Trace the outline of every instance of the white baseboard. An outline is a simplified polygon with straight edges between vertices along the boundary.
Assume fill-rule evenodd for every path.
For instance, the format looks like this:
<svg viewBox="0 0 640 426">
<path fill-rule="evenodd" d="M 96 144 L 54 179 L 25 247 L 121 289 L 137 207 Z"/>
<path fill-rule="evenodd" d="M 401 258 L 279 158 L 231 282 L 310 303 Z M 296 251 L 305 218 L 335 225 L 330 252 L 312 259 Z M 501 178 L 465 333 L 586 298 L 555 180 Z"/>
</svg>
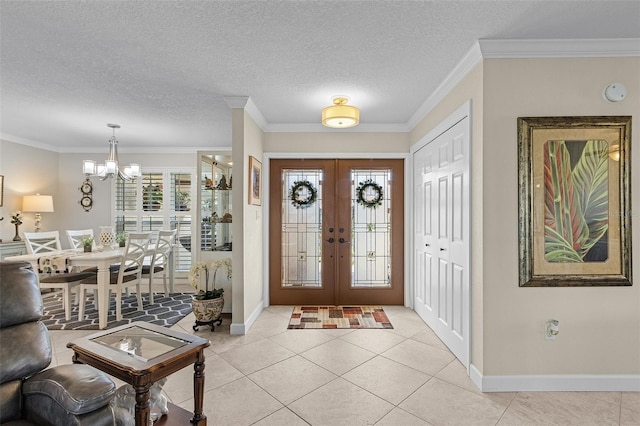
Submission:
<svg viewBox="0 0 640 426">
<path fill-rule="evenodd" d="M 232 323 L 230 327 L 230 335 L 244 335 L 249 330 L 260 314 L 264 309 L 264 305 L 261 301 L 254 310 L 246 322 L 242 323 Z"/>
<path fill-rule="evenodd" d="M 515 392 L 538 391 L 611 391 L 640 392 L 640 375 L 604 375 L 529 375 L 507 376 L 482 376 L 474 365 L 470 366 L 470 378 L 482 392 Z"/>
</svg>

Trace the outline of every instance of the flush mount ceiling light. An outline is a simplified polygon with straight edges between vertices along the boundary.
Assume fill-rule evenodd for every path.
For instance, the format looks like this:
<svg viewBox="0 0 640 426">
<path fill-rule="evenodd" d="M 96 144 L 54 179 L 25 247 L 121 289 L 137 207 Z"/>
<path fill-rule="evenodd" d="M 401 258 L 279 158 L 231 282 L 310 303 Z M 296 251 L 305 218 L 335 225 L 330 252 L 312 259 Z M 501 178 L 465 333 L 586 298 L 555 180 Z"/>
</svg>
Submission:
<svg viewBox="0 0 640 426">
<path fill-rule="evenodd" d="M 119 164 L 117 148 L 118 141 L 115 136 L 115 129 L 122 127 L 117 124 L 108 123 L 107 126 L 113 129 L 113 135 L 109 140 L 109 154 L 104 164 L 96 164 L 96 162 L 92 160 L 84 160 L 83 165 L 83 171 L 87 177 L 92 176 L 99 176 L 103 180 L 118 176 L 124 180 L 128 181 L 141 175 L 141 168 L 139 164 L 133 163 L 123 169 L 119 168 Z"/>
<path fill-rule="evenodd" d="M 345 96 L 337 96 L 333 98 L 333 105 L 322 109 L 322 125 L 333 128 L 347 128 L 356 126 L 359 122 L 359 109 L 353 106 L 347 105 L 349 99 Z"/>
</svg>

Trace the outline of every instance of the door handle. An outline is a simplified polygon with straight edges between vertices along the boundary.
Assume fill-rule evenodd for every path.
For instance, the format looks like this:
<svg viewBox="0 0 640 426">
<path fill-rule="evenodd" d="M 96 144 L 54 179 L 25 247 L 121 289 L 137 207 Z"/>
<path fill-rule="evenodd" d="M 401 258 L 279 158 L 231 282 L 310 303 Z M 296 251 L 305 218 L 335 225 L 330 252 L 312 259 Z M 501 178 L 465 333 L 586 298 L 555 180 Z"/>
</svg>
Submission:
<svg viewBox="0 0 640 426">
<path fill-rule="evenodd" d="M 338 243 L 344 244 L 342 243 L 346 243 L 350 242 L 341 237 L 338 241 L 340 242 Z"/>
<path fill-rule="evenodd" d="M 335 239 L 332 237 L 328 238 L 330 239 L 324 240 L 330 243 L 334 243 Z"/>
<path fill-rule="evenodd" d="M 440 248 L 440 251 L 446 251 L 446 249 L 444 248 Z"/>
</svg>

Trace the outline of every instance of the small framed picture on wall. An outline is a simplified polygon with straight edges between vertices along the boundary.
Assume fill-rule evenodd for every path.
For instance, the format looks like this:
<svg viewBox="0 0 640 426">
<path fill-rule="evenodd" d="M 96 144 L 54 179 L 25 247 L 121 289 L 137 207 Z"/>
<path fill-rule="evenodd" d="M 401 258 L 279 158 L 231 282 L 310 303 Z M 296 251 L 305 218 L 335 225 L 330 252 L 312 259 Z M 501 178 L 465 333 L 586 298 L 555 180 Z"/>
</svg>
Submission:
<svg viewBox="0 0 640 426">
<path fill-rule="evenodd" d="M 262 198 L 262 167 L 261 162 L 252 156 L 249 156 L 249 192 L 248 201 L 250 205 L 256 205 L 260 206 Z"/>
</svg>

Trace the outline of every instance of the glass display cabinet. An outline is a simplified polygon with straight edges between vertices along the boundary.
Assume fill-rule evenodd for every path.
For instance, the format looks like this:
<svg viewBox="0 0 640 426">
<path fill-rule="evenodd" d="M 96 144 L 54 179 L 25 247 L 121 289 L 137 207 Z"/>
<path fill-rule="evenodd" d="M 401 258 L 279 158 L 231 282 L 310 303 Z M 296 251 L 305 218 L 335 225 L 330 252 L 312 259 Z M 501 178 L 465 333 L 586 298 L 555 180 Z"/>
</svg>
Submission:
<svg viewBox="0 0 640 426">
<path fill-rule="evenodd" d="M 233 183 L 231 155 L 200 154 L 199 188 L 200 206 L 200 220 L 199 235 L 201 251 L 232 251 L 232 202 L 231 191 Z"/>
</svg>

